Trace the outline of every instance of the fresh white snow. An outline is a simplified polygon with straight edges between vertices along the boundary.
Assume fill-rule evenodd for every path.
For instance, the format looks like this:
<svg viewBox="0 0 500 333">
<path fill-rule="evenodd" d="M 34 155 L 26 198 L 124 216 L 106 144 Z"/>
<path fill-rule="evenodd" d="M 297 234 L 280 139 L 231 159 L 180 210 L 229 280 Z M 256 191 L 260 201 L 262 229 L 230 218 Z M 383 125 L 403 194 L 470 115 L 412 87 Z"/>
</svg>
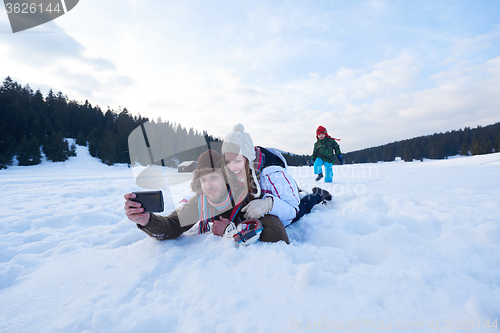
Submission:
<svg viewBox="0 0 500 333">
<path fill-rule="evenodd" d="M 78 155 L 65 162 L 26 167 L 14 166 L 0 172 L 2 210 L 0 216 L 0 332 L 259 332 L 400 330 L 442 332 L 456 331 L 463 327 L 469 332 L 497 330 L 484 328 L 500 319 L 500 154 L 407 163 L 403 162 L 334 166 L 334 183 L 315 182 L 312 167 L 290 168 L 300 187 L 304 189 L 321 186 L 332 192 L 334 199 L 327 205 L 316 206 L 311 214 L 287 228 L 292 244 L 265 244 L 237 248 L 231 241 L 211 235 L 188 234 L 176 240 L 161 242 L 146 236 L 124 217 L 123 193 L 139 189 L 134 183 L 133 171 L 125 165 L 108 167 L 91 158 L 86 148 L 77 146 Z M 189 191 L 187 183 L 172 186 L 167 212 Z"/>
</svg>

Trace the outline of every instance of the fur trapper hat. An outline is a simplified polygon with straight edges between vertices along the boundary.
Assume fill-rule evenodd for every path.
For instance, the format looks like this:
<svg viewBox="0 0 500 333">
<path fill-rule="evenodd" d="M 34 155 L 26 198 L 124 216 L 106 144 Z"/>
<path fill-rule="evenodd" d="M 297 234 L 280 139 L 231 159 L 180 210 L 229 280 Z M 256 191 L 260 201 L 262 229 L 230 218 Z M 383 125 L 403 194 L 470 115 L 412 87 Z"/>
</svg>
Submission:
<svg viewBox="0 0 500 333">
<path fill-rule="evenodd" d="M 199 194 L 203 192 L 202 191 L 200 180 L 200 177 L 208 173 L 211 173 L 221 169 L 223 159 L 221 154 L 216 151 L 212 149 L 209 149 L 200 155 L 197 161 L 197 166 L 193 173 L 193 179 L 190 186 L 192 191 Z"/>
</svg>

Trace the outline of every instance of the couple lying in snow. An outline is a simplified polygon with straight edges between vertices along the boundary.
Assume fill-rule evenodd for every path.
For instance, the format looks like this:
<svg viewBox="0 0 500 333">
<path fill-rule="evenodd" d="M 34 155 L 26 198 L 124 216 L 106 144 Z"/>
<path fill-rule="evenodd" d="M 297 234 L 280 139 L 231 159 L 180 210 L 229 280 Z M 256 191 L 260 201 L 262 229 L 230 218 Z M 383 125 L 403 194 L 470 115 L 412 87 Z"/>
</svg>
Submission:
<svg viewBox="0 0 500 333">
<path fill-rule="evenodd" d="M 313 188 L 312 193 L 299 192 L 298 186 L 287 170 L 287 164 L 280 151 L 254 146 L 249 134 L 245 132 L 243 125 L 239 124 L 233 127 L 233 132 L 227 135 L 222 145 L 222 155 L 210 148 L 199 156 L 190 187 L 195 195 L 166 217 L 145 212 L 140 203 L 133 201 L 135 194 L 129 193 L 125 195 L 125 209 L 127 217 L 137 224 L 138 228 L 155 238 L 162 240 L 177 238 L 198 223 L 198 233 L 212 232 L 214 235 L 232 237 L 237 243 L 250 244 L 259 241 L 268 242 L 289 241 L 285 227 L 311 211 L 314 205 L 331 200 L 331 195 L 325 190 Z"/>
</svg>

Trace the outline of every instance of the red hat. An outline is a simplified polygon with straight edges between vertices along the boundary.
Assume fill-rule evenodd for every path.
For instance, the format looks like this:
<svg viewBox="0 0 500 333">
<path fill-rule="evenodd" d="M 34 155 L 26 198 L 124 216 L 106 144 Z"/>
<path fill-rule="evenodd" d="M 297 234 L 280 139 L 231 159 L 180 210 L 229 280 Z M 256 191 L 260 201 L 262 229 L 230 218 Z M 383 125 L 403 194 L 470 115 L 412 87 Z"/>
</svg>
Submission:
<svg viewBox="0 0 500 333">
<path fill-rule="evenodd" d="M 328 137 L 329 137 L 329 136 L 325 127 L 321 126 L 319 126 L 316 131 L 316 138 L 319 139 L 318 136 L 323 133 L 324 134 Z"/>
<path fill-rule="evenodd" d="M 319 126 L 316 131 L 316 137 L 319 141 L 318 135 L 323 133 L 327 137 L 333 139 L 337 141 L 340 141 L 340 139 L 332 138 L 327 132 L 326 128 L 322 126 Z"/>
</svg>

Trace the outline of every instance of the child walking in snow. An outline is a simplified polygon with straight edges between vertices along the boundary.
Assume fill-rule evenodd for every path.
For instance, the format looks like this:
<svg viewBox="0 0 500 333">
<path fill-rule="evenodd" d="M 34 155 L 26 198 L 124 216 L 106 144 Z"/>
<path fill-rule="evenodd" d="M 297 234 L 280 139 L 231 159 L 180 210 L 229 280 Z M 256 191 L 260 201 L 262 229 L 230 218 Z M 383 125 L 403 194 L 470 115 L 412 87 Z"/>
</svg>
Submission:
<svg viewBox="0 0 500 333">
<path fill-rule="evenodd" d="M 339 145 L 336 141 L 340 139 L 335 139 L 329 136 L 325 127 L 319 126 L 317 129 L 316 134 L 317 142 L 315 143 L 312 158 L 312 162 L 314 162 L 314 172 L 317 176 L 315 180 L 318 181 L 323 178 L 322 168 L 324 164 L 325 170 L 325 182 L 333 182 L 333 175 L 334 151 L 337 156 L 341 164 L 343 164 L 343 161 Z"/>
</svg>

